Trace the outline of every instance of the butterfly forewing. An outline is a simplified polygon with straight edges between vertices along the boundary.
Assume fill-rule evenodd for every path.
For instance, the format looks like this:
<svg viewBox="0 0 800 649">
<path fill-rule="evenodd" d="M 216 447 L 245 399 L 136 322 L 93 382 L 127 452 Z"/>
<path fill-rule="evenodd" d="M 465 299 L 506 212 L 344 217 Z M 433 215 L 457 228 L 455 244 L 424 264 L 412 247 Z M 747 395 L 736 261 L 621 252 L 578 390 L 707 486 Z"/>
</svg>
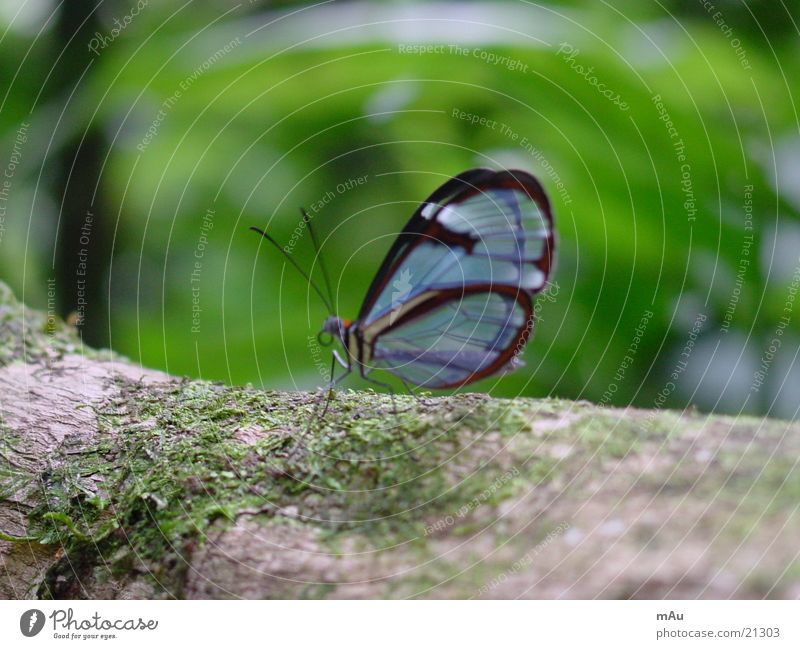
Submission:
<svg viewBox="0 0 800 649">
<path fill-rule="evenodd" d="M 490 185 L 466 184 L 461 192 L 442 205 L 427 202 L 416 218 L 428 221 L 428 227 L 420 232 L 398 253 L 383 285 L 371 299 L 370 308 L 362 314 L 361 321 L 366 325 L 380 318 L 399 304 L 429 290 L 488 283 L 515 286 L 532 293 L 543 289 L 550 263 L 543 269 L 541 262 L 549 256 L 552 245 L 552 227 L 547 204 L 538 205 L 532 198 L 523 184 L 512 187 Z M 397 281 L 402 273 L 410 274 L 407 281 Z"/>
</svg>

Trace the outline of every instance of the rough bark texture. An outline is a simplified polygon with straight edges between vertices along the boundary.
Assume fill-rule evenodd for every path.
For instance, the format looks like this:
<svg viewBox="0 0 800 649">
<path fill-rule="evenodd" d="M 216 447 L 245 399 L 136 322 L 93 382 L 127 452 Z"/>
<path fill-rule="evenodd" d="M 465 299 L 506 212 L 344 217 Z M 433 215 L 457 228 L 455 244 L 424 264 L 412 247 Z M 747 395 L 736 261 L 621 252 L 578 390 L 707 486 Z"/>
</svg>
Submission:
<svg viewBox="0 0 800 649">
<path fill-rule="evenodd" d="M 597 407 L 588 403 L 530 399 L 500 400 L 474 394 L 446 398 L 396 399 L 370 393 L 339 392 L 324 419 L 314 419 L 319 395 L 271 392 L 180 379 L 137 367 L 106 352 L 82 350 L 72 330 L 22 306 L 0 284 L 0 596 L 7 598 L 264 597 L 614 598 L 709 597 L 800 598 L 800 426 L 779 421 Z"/>
</svg>

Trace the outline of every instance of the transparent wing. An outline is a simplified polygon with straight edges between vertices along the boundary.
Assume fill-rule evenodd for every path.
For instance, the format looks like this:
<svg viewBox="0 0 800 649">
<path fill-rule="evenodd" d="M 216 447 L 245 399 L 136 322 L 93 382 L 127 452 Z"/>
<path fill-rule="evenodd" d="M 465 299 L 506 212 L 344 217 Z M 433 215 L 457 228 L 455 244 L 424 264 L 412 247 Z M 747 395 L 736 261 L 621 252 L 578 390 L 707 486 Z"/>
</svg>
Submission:
<svg viewBox="0 0 800 649">
<path fill-rule="evenodd" d="M 366 365 L 367 370 L 378 368 L 387 370 L 415 385 L 438 389 L 458 386 L 490 375 L 509 363 L 524 344 L 532 327 L 530 299 L 523 293 L 516 294 L 512 291 L 501 292 L 486 290 L 458 295 L 451 291 L 449 296 L 436 295 L 421 303 L 391 326 L 377 333 L 372 342 L 371 359 Z"/>
<path fill-rule="evenodd" d="M 367 326 L 399 306 L 430 290 L 479 285 L 506 285 L 533 294 L 543 289 L 549 275 L 553 244 L 553 225 L 548 203 L 543 191 L 535 178 L 524 172 L 489 172 L 482 170 L 483 175 L 462 181 L 461 190 L 439 202 L 426 202 L 408 225 L 415 230 L 413 238 L 405 241 L 403 247 L 395 252 L 390 267 L 383 269 L 385 276 L 372 287 L 360 319 Z"/>
</svg>

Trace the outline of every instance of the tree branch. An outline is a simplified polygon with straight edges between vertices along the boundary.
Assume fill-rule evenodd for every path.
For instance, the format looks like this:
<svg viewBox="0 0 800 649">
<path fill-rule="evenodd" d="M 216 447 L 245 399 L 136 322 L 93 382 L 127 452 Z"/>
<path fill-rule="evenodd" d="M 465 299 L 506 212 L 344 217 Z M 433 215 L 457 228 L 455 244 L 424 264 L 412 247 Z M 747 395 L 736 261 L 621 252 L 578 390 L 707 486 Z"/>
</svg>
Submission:
<svg viewBox="0 0 800 649">
<path fill-rule="evenodd" d="M 477 394 L 425 399 L 395 398 L 371 393 L 339 391 L 324 419 L 318 419 L 320 395 L 265 391 L 176 378 L 136 366 L 107 352 L 83 350 L 73 330 L 21 305 L 0 284 L 0 597 L 51 597 L 376 597 L 799 597 L 800 426 L 786 422 L 658 411 L 601 408 L 585 402 L 525 399 L 503 400 Z"/>
</svg>

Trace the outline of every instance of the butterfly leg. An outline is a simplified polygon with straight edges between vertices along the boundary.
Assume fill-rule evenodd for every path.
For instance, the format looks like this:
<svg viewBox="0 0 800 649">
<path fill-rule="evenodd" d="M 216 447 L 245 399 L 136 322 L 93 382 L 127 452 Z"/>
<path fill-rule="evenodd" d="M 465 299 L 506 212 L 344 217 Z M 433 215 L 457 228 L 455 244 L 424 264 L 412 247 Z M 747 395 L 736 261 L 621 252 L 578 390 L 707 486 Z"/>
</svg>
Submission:
<svg viewBox="0 0 800 649">
<path fill-rule="evenodd" d="M 327 388 L 325 406 L 320 416 L 320 419 L 324 419 L 334 395 L 334 389 L 343 379 L 349 375 L 350 371 L 349 367 L 344 362 L 336 351 L 334 349 L 332 356 L 330 372 L 330 377 Z M 337 362 L 348 370 L 338 377 L 335 377 L 335 370 Z"/>
<path fill-rule="evenodd" d="M 296 456 L 310 432 L 314 424 L 323 420 L 328 411 L 334 395 L 334 388 L 345 378 L 350 375 L 350 368 L 338 377 L 335 377 L 336 362 L 341 360 L 336 355 L 332 355 L 330 377 L 325 393 L 325 400 L 322 412 L 319 414 L 314 413 L 309 420 L 308 424 L 303 432 L 296 438 L 288 455 L 288 460 L 293 460 Z"/>
<path fill-rule="evenodd" d="M 362 367 L 361 376 L 367 381 L 381 387 L 385 388 L 388 392 L 392 401 L 392 407 L 395 418 L 397 418 L 399 412 L 397 408 L 396 397 L 396 392 L 390 384 L 374 379 L 369 376 L 369 370 L 365 371 Z"/>
<path fill-rule="evenodd" d="M 392 401 L 393 413 L 396 417 L 398 413 L 395 397 L 395 390 L 390 384 L 382 382 L 372 378 L 370 378 L 367 372 L 362 372 L 362 377 L 367 381 L 375 385 L 385 388 L 389 393 Z"/>
<path fill-rule="evenodd" d="M 366 373 L 362 373 L 362 377 L 369 382 L 387 389 L 392 400 L 394 416 L 397 422 L 397 428 L 400 429 L 400 422 L 398 418 L 399 413 L 395 398 L 395 391 L 391 385 L 371 378 Z M 414 448 L 409 445 L 406 436 L 402 436 L 401 441 L 406 453 L 408 453 L 410 458 L 415 461 L 419 461 L 417 457 L 414 453 Z"/>
<path fill-rule="evenodd" d="M 416 401 L 418 405 L 424 406 L 428 405 L 426 401 L 419 395 L 415 392 L 413 387 L 408 382 L 401 378 L 400 380 L 403 385 L 407 391 Z"/>
</svg>

